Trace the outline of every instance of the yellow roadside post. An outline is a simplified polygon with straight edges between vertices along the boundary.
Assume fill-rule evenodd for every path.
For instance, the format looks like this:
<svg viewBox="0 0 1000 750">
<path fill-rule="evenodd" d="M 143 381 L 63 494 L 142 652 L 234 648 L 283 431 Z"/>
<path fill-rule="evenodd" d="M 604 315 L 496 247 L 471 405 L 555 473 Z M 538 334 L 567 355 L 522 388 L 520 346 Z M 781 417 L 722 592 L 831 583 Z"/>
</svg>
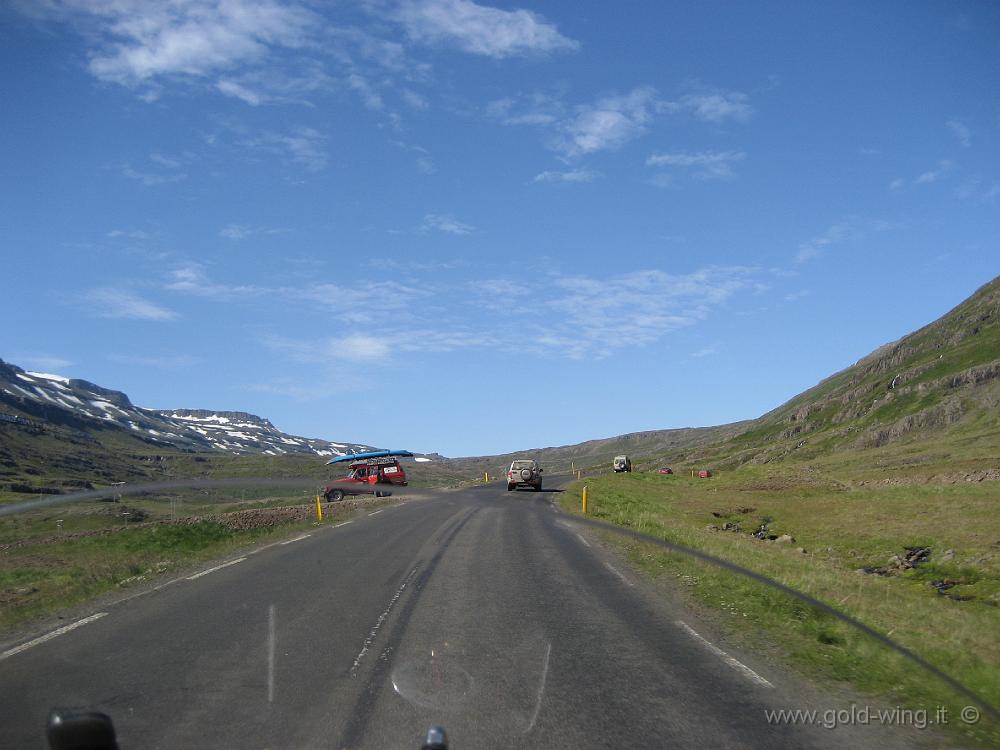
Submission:
<svg viewBox="0 0 1000 750">
<path fill-rule="evenodd" d="M 317 521 L 323 521 L 323 516 L 322 508 L 321 504 L 320 497 L 317 493 L 315 500 L 316 500 L 316 511 Z"/>
<path fill-rule="evenodd" d="M 484 471 L 484 480 L 487 484 L 489 481 L 489 475 L 487 470 L 485 473 Z"/>
<path fill-rule="evenodd" d="M 582 491 L 582 510 L 583 514 L 587 514 L 588 510 L 588 489 L 585 485 Z"/>
</svg>

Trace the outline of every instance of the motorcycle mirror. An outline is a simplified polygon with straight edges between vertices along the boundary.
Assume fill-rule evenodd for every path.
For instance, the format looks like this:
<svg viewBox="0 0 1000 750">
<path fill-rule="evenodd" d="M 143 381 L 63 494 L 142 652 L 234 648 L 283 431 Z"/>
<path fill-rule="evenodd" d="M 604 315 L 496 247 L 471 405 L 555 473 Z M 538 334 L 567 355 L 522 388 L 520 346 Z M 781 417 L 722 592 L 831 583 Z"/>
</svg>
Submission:
<svg viewBox="0 0 1000 750">
<path fill-rule="evenodd" d="M 445 729 L 441 726 L 432 726 L 428 731 L 426 739 L 421 750 L 447 750 L 447 739 Z"/>
<path fill-rule="evenodd" d="M 112 720 L 108 715 L 98 712 L 74 712 L 73 710 L 55 708 L 49 715 L 46 731 L 49 746 L 51 750 L 119 750 Z"/>
</svg>

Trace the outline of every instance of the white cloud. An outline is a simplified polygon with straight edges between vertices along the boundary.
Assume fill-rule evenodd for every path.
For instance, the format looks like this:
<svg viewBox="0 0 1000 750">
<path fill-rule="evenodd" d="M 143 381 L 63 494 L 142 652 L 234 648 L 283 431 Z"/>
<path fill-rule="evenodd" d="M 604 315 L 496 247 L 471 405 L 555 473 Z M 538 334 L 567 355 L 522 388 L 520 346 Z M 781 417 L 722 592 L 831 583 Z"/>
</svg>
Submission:
<svg viewBox="0 0 1000 750">
<path fill-rule="evenodd" d="M 231 240 L 238 241 L 259 235 L 270 235 L 279 234 L 287 230 L 238 224 L 234 223 L 226 226 L 219 230 L 219 236 Z"/>
<path fill-rule="evenodd" d="M 64 358 L 42 353 L 34 353 L 32 354 L 16 354 L 10 357 L 10 361 L 15 364 L 29 370 L 52 372 L 72 366 L 73 362 Z"/>
<path fill-rule="evenodd" d="M 615 149 L 646 132 L 657 105 L 656 92 L 650 87 L 639 87 L 624 95 L 605 97 L 590 105 L 583 105 L 576 108 L 576 114 L 568 121 L 561 124 L 562 136 L 557 147 L 571 157 L 608 149 Z"/>
<path fill-rule="evenodd" d="M 114 229 L 107 233 L 108 238 L 115 239 L 129 239 L 141 241 L 149 238 L 149 234 L 147 232 L 140 230 L 130 230 Z"/>
<path fill-rule="evenodd" d="M 969 147 L 971 144 L 971 130 L 965 124 L 958 120 L 953 119 L 946 122 L 946 126 L 948 127 L 959 142 L 964 147 Z"/>
<path fill-rule="evenodd" d="M 703 348 L 688 355 L 690 359 L 691 358 L 700 358 L 712 355 L 717 353 L 717 349 L 713 346 Z"/>
<path fill-rule="evenodd" d="M 160 306 L 128 291 L 109 287 L 90 289 L 83 296 L 83 300 L 88 309 L 96 316 L 117 319 L 134 319 L 139 320 L 162 321 L 173 320 L 179 316 L 176 312 Z"/>
<path fill-rule="evenodd" d="M 581 168 L 565 171 L 545 171 L 538 174 L 533 178 L 533 182 L 539 183 L 548 182 L 576 183 L 591 182 L 600 175 L 596 172 L 587 168 Z"/>
<path fill-rule="evenodd" d="M 166 356 L 162 355 L 154 356 L 132 355 L 117 353 L 107 354 L 107 359 L 118 364 L 139 366 L 165 370 L 181 369 L 191 367 L 201 363 L 199 358 L 184 354 Z"/>
<path fill-rule="evenodd" d="M 706 122 L 719 123 L 730 119 L 740 121 L 748 119 L 753 111 L 746 94 L 735 92 L 688 94 L 676 101 L 662 100 L 652 86 L 638 86 L 625 94 L 604 96 L 591 103 L 568 108 L 562 101 L 548 94 L 538 93 L 528 96 L 507 97 L 490 101 L 486 107 L 486 114 L 506 125 L 525 125 L 542 127 L 553 131 L 550 146 L 570 158 L 603 150 L 615 149 L 646 133 L 658 117 L 669 115 L 687 115 Z"/>
<path fill-rule="evenodd" d="M 723 304 L 737 291 L 750 288 L 753 270 L 745 267 L 707 267 L 689 274 L 670 274 L 657 269 L 638 271 L 610 278 L 558 277 L 551 283 L 557 294 L 547 305 L 562 316 L 559 326 L 548 325 L 542 341 L 573 359 L 588 353 L 605 357 L 611 350 L 625 346 L 647 345 L 680 328 L 690 326 L 705 318 L 713 308 Z"/>
<path fill-rule="evenodd" d="M 200 264 L 193 263 L 186 266 L 173 270 L 170 275 L 171 281 L 165 284 L 164 288 L 170 291 L 179 292 L 221 301 L 225 301 L 240 297 L 254 296 L 273 291 L 254 285 L 236 285 L 222 284 L 211 281 Z"/>
<path fill-rule="evenodd" d="M 891 181 L 889 185 L 889 189 L 894 191 L 899 189 L 905 185 L 905 180 L 901 178 L 896 178 Z"/>
<path fill-rule="evenodd" d="M 459 221 L 450 215 L 426 214 L 421 227 L 421 231 L 435 230 L 454 235 L 468 235 L 475 231 L 474 227 Z"/>
<path fill-rule="evenodd" d="M 268 132 L 255 136 L 244 138 L 239 144 L 252 149 L 283 156 L 311 172 L 320 172 L 327 166 L 328 156 L 325 146 L 325 137 L 313 128 L 305 127 L 296 127 L 285 133 Z"/>
<path fill-rule="evenodd" d="M 579 44 L 559 33 L 555 26 L 545 21 L 541 16 L 523 9 L 509 11 L 464 0 L 403 0 L 395 14 L 396 19 L 403 24 L 410 39 L 430 44 L 449 44 L 469 53 L 496 58 L 578 49 Z"/>
<path fill-rule="evenodd" d="M 79 24 L 92 44 L 89 67 L 91 73 L 100 79 L 132 87 L 163 77 L 178 76 L 203 77 L 244 63 L 260 61 L 276 48 L 300 48 L 306 44 L 317 21 L 316 16 L 302 5 L 278 3 L 273 0 L 189 0 L 173 2 L 148 2 L 144 0 L 64 0 L 36 9 L 39 14 Z"/>
<path fill-rule="evenodd" d="M 918 184 L 927 184 L 935 182 L 940 179 L 951 170 L 955 163 L 950 160 L 940 160 L 936 169 L 926 171 L 917 177 L 915 181 Z"/>
<path fill-rule="evenodd" d="M 704 121 L 720 123 L 728 119 L 743 121 L 748 120 L 753 111 L 746 94 L 738 92 L 727 92 L 725 93 L 710 93 L 694 94 L 683 96 L 679 101 L 680 106 L 695 117 Z"/>
<path fill-rule="evenodd" d="M 795 259 L 796 263 L 801 264 L 823 255 L 829 247 L 844 241 L 849 235 L 849 227 L 843 223 L 839 223 L 830 226 L 824 233 L 800 244 Z"/>
<path fill-rule="evenodd" d="M 656 167 L 668 167 L 695 168 L 694 175 L 700 179 L 726 179 L 734 176 L 731 164 L 745 159 L 746 153 L 733 151 L 719 152 L 708 151 L 695 153 L 687 152 L 678 152 L 654 154 L 647 158 L 646 165 Z"/>
<path fill-rule="evenodd" d="M 179 182 L 185 180 L 187 175 L 183 173 L 175 173 L 167 174 L 145 171 L 134 169 L 131 165 L 125 164 L 122 168 L 122 175 L 129 179 L 139 182 L 145 186 L 150 187 Z"/>
<path fill-rule="evenodd" d="M 384 103 L 381 96 L 366 78 L 356 73 L 352 73 L 347 78 L 348 86 L 359 94 L 365 106 L 369 109 L 377 111 L 384 109 Z"/>
<path fill-rule="evenodd" d="M 221 79 L 216 84 L 217 89 L 224 94 L 239 99 L 252 106 L 258 106 L 268 100 L 267 96 L 252 90 L 245 86 L 235 81 L 227 79 Z"/>
</svg>

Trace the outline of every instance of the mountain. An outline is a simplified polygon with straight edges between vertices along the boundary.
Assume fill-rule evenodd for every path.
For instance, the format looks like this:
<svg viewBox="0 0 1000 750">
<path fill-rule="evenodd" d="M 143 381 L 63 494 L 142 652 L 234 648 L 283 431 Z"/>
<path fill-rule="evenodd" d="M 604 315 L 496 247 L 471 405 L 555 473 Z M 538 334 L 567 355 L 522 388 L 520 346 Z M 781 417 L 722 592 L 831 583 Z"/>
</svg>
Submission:
<svg viewBox="0 0 1000 750">
<path fill-rule="evenodd" d="M 908 455 L 904 460 L 913 464 L 938 462 L 958 466 L 967 460 L 978 466 L 985 455 L 996 461 L 1000 436 L 1000 281 L 997 277 L 945 315 L 917 331 L 884 346 L 757 419 L 711 427 L 642 432 L 558 447 L 537 448 L 504 455 L 455 459 L 451 463 L 469 476 L 500 469 L 516 456 L 536 456 L 550 471 L 573 467 L 609 470 L 614 454 L 629 454 L 640 469 L 678 465 L 732 469 L 743 465 L 844 459 L 868 464 L 891 449 Z"/>
<path fill-rule="evenodd" d="M 983 442 L 996 448 L 1000 430 L 1000 277 L 979 288 L 972 296 L 934 322 L 875 351 L 752 422 L 740 434 L 706 449 L 703 453 L 731 466 L 749 462 L 760 464 L 788 458 L 803 459 L 833 453 L 865 454 L 882 448 L 907 445 L 912 453 L 941 440 L 961 439 L 969 443 Z"/>
<path fill-rule="evenodd" d="M 233 454 L 255 454 L 274 455 L 302 453 L 320 456 L 342 455 L 351 451 L 371 450 L 369 446 L 353 443 L 340 443 L 288 435 L 279 430 L 268 420 L 249 413 L 192 409 L 156 410 L 134 406 L 126 394 L 105 388 L 85 380 L 27 371 L 0 360 L 0 424 L 4 424 L 3 431 L 8 433 L 19 421 L 24 426 L 31 425 L 40 430 L 69 430 L 84 434 L 106 433 L 109 429 L 123 431 L 144 445 L 187 451 L 222 451 Z"/>
</svg>

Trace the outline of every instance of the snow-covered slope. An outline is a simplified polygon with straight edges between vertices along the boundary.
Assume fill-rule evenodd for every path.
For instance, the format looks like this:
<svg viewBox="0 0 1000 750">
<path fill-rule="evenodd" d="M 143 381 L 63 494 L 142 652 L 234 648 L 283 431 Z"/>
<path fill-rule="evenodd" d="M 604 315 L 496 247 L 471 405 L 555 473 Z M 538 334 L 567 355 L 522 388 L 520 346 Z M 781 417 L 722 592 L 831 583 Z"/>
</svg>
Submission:
<svg viewBox="0 0 1000 750">
<path fill-rule="evenodd" d="M 338 443 L 289 435 L 278 430 L 269 420 L 244 412 L 216 412 L 204 410 L 155 410 L 134 406 L 125 393 L 107 389 L 84 380 L 37 372 L 29 372 L 0 360 L 0 415 L 23 418 L 41 425 L 48 421 L 63 423 L 68 421 L 81 428 L 88 426 L 124 429 L 148 441 L 188 449 L 276 455 L 286 453 L 305 453 L 328 456 L 371 450 L 370 446 L 352 443 Z"/>
</svg>

